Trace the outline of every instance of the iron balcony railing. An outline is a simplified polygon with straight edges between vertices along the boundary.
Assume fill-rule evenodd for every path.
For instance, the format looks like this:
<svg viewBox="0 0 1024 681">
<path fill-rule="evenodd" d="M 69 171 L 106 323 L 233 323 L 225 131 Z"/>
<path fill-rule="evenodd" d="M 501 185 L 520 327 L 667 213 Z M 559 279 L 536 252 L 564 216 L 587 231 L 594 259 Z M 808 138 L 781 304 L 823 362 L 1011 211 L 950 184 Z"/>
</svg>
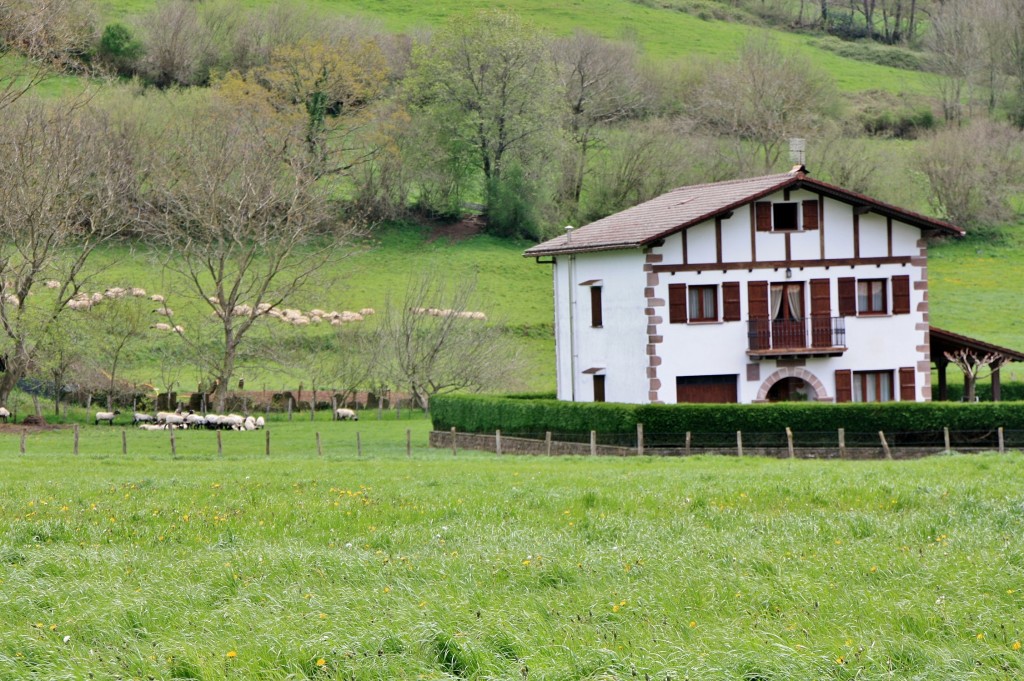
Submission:
<svg viewBox="0 0 1024 681">
<path fill-rule="evenodd" d="M 785 351 L 789 352 L 812 351 L 816 349 L 825 350 L 846 349 L 845 317 L 812 317 L 796 320 L 780 320 L 752 319 L 748 321 L 748 347 L 751 352 Z"/>
</svg>

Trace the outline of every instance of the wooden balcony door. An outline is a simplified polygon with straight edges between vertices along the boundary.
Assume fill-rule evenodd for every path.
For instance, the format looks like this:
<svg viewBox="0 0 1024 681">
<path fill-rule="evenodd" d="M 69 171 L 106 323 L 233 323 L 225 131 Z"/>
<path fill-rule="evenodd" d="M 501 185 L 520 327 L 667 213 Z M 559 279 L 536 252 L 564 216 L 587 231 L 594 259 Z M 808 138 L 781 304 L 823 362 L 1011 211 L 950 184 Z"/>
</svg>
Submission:
<svg viewBox="0 0 1024 681">
<path fill-rule="evenodd" d="M 829 347 L 833 345 L 831 313 L 830 279 L 811 279 L 810 284 L 810 311 L 812 347 Z"/>
<path fill-rule="evenodd" d="M 804 297 L 804 285 L 801 281 L 796 283 L 789 282 L 770 285 L 770 310 L 772 322 L 772 349 L 807 347 L 805 324 Z"/>
</svg>

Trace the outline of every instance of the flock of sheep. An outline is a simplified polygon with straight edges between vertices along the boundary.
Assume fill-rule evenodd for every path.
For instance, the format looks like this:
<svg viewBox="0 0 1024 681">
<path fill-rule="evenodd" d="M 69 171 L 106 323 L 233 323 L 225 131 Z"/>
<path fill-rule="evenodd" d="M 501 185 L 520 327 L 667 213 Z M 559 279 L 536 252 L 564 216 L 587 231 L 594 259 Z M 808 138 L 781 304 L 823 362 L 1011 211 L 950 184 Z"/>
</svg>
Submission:
<svg viewBox="0 0 1024 681">
<path fill-rule="evenodd" d="M 155 416 L 147 413 L 134 412 L 132 424 L 143 430 L 152 431 L 183 429 L 196 429 L 250 431 L 259 430 L 265 428 L 265 420 L 263 416 L 256 417 L 233 414 L 223 415 L 211 414 L 201 415 L 191 410 L 186 413 L 178 411 L 172 412 L 158 411 Z M 121 412 L 117 410 L 96 412 L 94 417 L 95 425 L 105 423 L 112 426 L 116 418 Z M 356 412 L 347 408 L 337 408 L 333 414 L 334 420 L 359 420 Z M 5 422 L 10 414 L 5 408 L 0 407 L 0 416 Z"/>
</svg>

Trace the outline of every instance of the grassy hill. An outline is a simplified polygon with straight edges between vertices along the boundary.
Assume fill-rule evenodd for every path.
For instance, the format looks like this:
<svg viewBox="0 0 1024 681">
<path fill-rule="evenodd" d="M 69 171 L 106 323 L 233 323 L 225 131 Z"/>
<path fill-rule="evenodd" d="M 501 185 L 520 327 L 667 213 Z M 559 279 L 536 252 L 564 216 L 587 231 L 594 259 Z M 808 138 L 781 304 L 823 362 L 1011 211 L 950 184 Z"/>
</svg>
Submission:
<svg viewBox="0 0 1024 681">
<path fill-rule="evenodd" d="M 895 93 L 925 94 L 931 89 L 930 76 L 921 72 L 888 67 L 844 57 L 821 47 L 814 36 L 753 27 L 726 21 L 707 20 L 669 7 L 653 7 L 628 0 L 572 0 L 555 5 L 541 0 L 511 0 L 501 4 L 551 33 L 565 35 L 578 28 L 609 38 L 634 38 L 649 56 L 660 62 L 679 62 L 699 57 L 732 58 L 750 30 L 768 30 L 782 46 L 799 50 L 833 77 L 841 90 L 851 92 L 880 89 Z M 421 2 L 417 0 L 309 0 L 305 4 L 330 14 L 358 15 L 379 21 L 387 30 L 401 32 L 436 26 L 452 16 L 495 7 L 494 3 L 483 0 L 440 0 L 436 2 Z M 99 0 L 106 17 L 111 20 L 147 11 L 155 5 L 155 0 Z M 256 7 L 272 4 L 278 0 L 247 0 L 246 4 Z"/>
</svg>

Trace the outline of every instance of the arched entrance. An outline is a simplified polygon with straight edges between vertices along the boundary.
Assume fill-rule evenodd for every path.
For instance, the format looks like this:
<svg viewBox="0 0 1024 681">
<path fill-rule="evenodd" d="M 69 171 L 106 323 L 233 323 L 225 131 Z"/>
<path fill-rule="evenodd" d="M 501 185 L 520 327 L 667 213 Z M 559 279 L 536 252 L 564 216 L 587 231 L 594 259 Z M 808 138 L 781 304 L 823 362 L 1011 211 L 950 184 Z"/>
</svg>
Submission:
<svg viewBox="0 0 1024 681">
<path fill-rule="evenodd" d="M 816 399 L 817 395 L 813 387 L 802 378 L 794 377 L 787 377 L 776 382 L 767 392 L 767 401 L 772 402 L 801 401 L 812 401 Z"/>
<path fill-rule="evenodd" d="M 802 367 L 783 367 L 772 373 L 761 385 L 757 394 L 756 402 L 775 401 L 785 401 L 791 399 L 814 401 L 831 401 L 823 383 L 812 373 Z"/>
</svg>

